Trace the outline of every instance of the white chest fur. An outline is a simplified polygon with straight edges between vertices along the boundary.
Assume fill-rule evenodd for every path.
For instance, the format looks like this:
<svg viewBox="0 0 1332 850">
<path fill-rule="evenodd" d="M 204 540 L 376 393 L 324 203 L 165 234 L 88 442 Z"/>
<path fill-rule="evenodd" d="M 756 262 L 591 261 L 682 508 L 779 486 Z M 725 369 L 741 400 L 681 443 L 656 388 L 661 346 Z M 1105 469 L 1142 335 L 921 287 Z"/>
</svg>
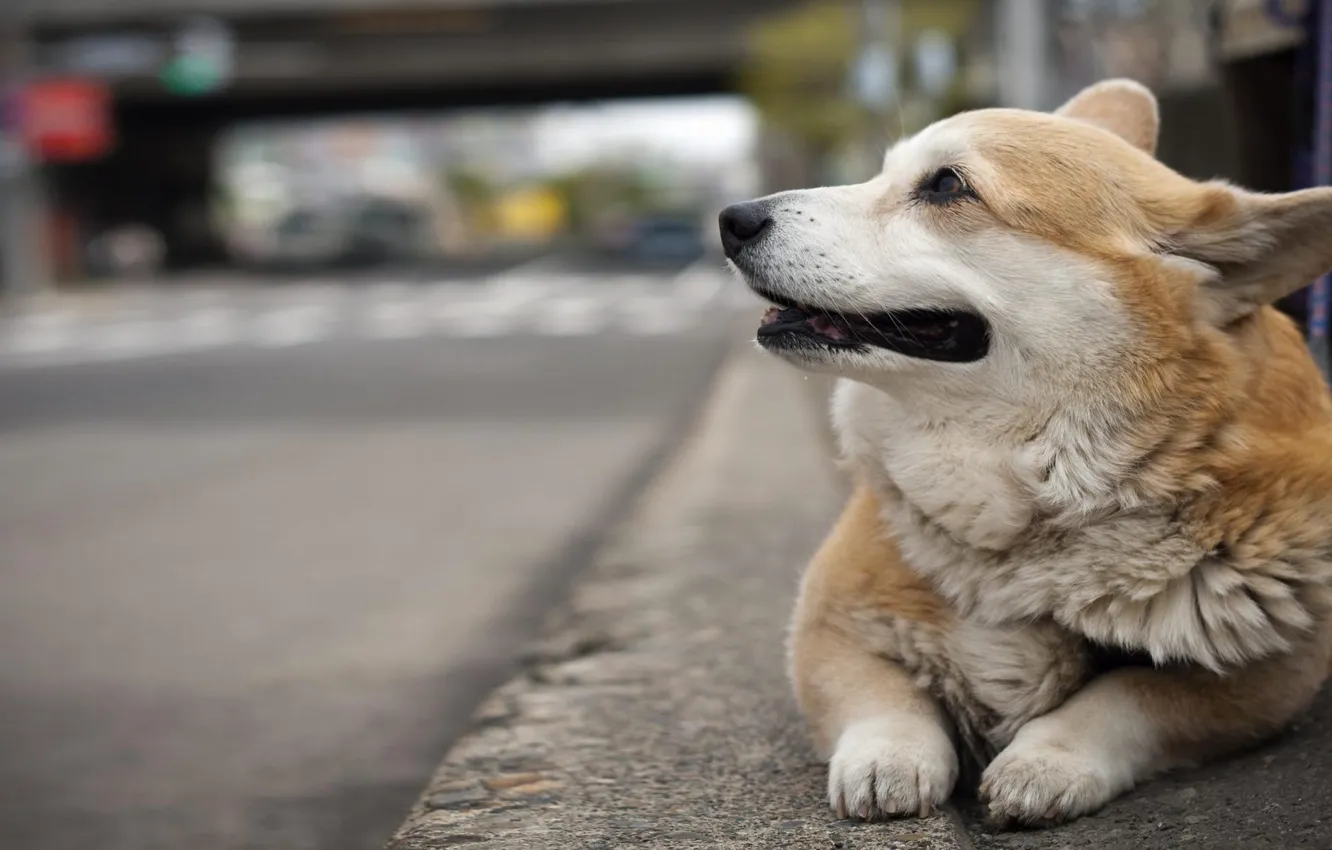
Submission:
<svg viewBox="0 0 1332 850">
<path fill-rule="evenodd" d="M 912 410 L 896 398 L 862 385 L 844 382 L 835 396 L 834 417 L 845 455 L 878 491 L 886 518 L 907 564 L 955 606 L 961 617 L 990 627 L 1047 618 L 1078 635 L 1108 645 L 1148 652 L 1159 662 L 1188 661 L 1219 670 L 1286 650 L 1315 621 L 1312 608 L 1325 605 L 1332 559 L 1326 551 L 1292 552 L 1268 562 L 1238 564 L 1223 554 L 1204 551 L 1171 509 L 1137 505 L 1106 512 L 1103 504 L 1089 505 L 1084 524 L 1055 522 L 1038 510 L 1034 471 L 1022 467 L 1023 460 L 1040 454 L 1005 440 L 1000 429 L 984 433 L 984 410 L 958 416 L 956 424 Z M 1082 480 L 1097 480 L 1101 472 L 1074 470 Z"/>
<path fill-rule="evenodd" d="M 1031 522 L 1034 510 L 1033 496 L 1022 483 L 1028 472 L 1019 468 L 1021 453 L 996 441 L 978 439 L 975 431 L 954 426 L 910 409 L 890 396 L 850 381 L 841 383 L 835 397 L 833 415 L 845 455 L 859 467 L 883 473 L 912 504 L 959 541 L 982 550 L 1006 550 Z"/>
</svg>

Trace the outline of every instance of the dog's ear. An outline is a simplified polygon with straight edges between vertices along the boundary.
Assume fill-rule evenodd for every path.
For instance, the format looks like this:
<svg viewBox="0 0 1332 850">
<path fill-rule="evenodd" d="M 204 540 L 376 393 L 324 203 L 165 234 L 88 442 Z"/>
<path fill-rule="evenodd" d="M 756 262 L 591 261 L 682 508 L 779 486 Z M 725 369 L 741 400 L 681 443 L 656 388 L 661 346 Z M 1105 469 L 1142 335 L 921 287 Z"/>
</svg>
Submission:
<svg viewBox="0 0 1332 850">
<path fill-rule="evenodd" d="M 1317 188 L 1279 194 L 1253 193 L 1222 184 L 1206 184 L 1181 229 L 1167 236 L 1171 252 L 1209 265 L 1218 273 L 1203 287 L 1210 320 L 1222 325 L 1296 291 L 1332 269 L 1332 188 Z"/>
<path fill-rule="evenodd" d="M 1144 85 L 1128 79 L 1111 79 L 1094 84 L 1084 89 L 1057 110 L 1054 114 L 1092 124 L 1117 135 L 1150 155 L 1155 155 L 1159 132 L 1159 112 L 1156 98 Z"/>
</svg>

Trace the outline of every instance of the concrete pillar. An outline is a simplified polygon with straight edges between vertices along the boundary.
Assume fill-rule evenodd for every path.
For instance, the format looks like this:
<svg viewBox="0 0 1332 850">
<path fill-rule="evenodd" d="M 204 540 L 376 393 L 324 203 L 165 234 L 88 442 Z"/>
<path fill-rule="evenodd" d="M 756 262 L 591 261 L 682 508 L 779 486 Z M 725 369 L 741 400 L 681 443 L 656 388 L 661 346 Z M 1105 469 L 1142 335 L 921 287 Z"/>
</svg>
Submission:
<svg viewBox="0 0 1332 850">
<path fill-rule="evenodd" d="M 12 173 L 0 179 L 0 271 L 0 281 L 3 285 L 3 296 L 8 299 L 38 294 L 49 288 L 51 281 L 51 267 L 49 255 L 48 206 L 40 173 L 33 167 L 21 166 Z"/>
<path fill-rule="evenodd" d="M 0 3 L 0 98 L 6 113 L 4 122 L 0 122 L 0 293 L 9 298 L 40 292 L 48 286 L 50 278 L 45 236 L 46 216 L 45 197 L 40 173 L 24 152 L 14 121 L 13 101 L 28 76 L 27 14 L 31 0 L 6 0 Z"/>
<path fill-rule="evenodd" d="M 860 0 L 861 63 L 874 56 L 877 60 L 866 65 L 877 79 L 858 81 L 858 97 L 873 118 L 862 141 L 860 176 L 855 179 L 867 179 L 881 169 L 883 155 L 894 135 L 893 122 L 902 115 L 904 93 L 900 77 L 904 45 L 902 35 L 902 0 Z"/>
<path fill-rule="evenodd" d="M 1001 106 L 1045 110 L 1057 105 L 1051 102 L 1053 88 L 1050 84 L 1051 66 L 1049 57 L 1050 45 L 1050 7 L 1047 0 L 997 0 L 995 8 L 999 67 L 999 98 Z"/>
</svg>

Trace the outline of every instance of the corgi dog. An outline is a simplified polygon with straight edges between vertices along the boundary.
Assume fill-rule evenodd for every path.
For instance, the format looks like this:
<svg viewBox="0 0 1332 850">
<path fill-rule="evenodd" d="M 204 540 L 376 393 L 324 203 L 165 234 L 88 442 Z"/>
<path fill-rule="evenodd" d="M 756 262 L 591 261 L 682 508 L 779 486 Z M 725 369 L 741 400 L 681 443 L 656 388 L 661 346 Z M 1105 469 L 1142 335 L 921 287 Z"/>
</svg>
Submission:
<svg viewBox="0 0 1332 850">
<path fill-rule="evenodd" d="M 1332 269 L 1332 188 L 1268 195 L 1186 178 L 1154 158 L 1160 116 L 1154 95 L 1135 81 L 1111 80 L 1089 87 L 1053 113 L 990 108 L 950 116 L 891 147 L 879 175 L 862 184 L 781 193 L 726 208 L 719 220 L 728 263 L 771 306 L 756 333 L 761 348 L 800 369 L 839 376 L 831 412 L 855 492 L 803 577 L 787 645 L 796 700 L 828 765 L 827 798 L 841 817 L 927 816 L 946 801 L 968 767 L 992 820 L 1009 826 L 1054 824 L 1088 814 L 1155 773 L 1222 756 L 1275 735 L 1309 705 L 1328 674 L 1332 647 L 1332 399 L 1295 325 L 1269 305 Z"/>
</svg>

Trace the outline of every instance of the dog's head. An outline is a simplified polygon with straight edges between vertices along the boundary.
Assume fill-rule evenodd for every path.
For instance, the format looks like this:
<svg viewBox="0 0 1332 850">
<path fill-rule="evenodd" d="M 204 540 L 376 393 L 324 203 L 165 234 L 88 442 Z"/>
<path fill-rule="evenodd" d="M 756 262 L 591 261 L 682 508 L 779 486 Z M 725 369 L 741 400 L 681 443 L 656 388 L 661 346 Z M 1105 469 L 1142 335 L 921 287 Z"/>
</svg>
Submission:
<svg viewBox="0 0 1332 850">
<path fill-rule="evenodd" d="M 914 386 L 930 393 L 966 391 L 1021 401 L 1105 383 L 1114 374 L 1144 375 L 1143 367 L 1170 359 L 1200 335 L 1224 334 L 1248 315 L 1332 269 L 1332 188 L 1263 196 L 1218 182 L 1198 183 L 1156 161 L 1158 107 L 1149 90 L 1118 79 L 1090 87 L 1052 114 L 1003 109 L 977 110 L 938 122 L 889 149 L 879 176 L 857 185 L 787 192 L 728 207 L 719 218 L 726 255 L 755 291 L 774 305 L 764 317 L 757 336 L 762 347 L 806 369 L 840 374 L 891 391 Z"/>
</svg>

